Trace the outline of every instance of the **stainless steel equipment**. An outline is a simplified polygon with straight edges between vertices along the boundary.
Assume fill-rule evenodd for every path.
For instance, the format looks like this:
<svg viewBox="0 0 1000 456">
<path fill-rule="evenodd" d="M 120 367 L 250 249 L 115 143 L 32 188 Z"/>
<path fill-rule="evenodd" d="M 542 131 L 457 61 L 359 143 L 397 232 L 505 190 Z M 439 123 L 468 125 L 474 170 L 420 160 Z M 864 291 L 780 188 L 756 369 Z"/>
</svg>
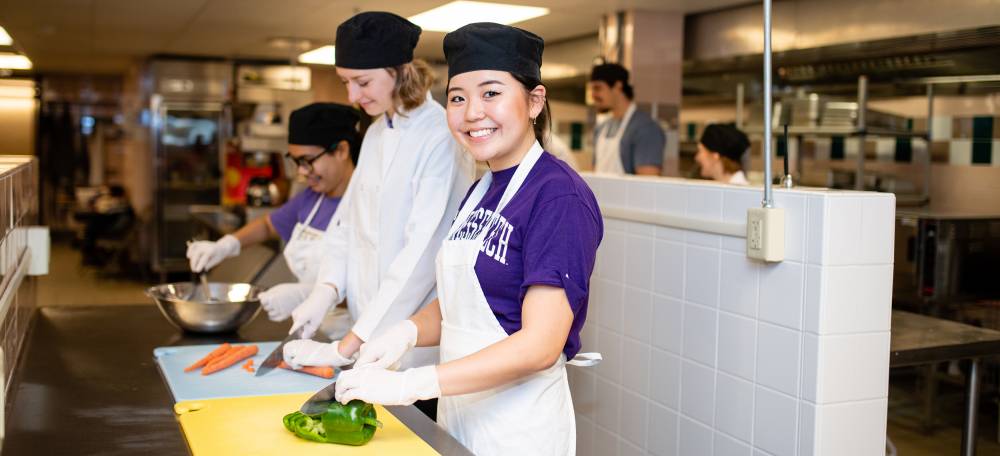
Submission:
<svg viewBox="0 0 1000 456">
<path fill-rule="evenodd" d="M 228 100 L 232 84 L 232 64 L 217 62 L 199 62 L 176 60 L 155 60 L 149 64 L 147 76 L 152 82 L 149 97 L 149 127 L 151 131 L 154 169 L 154 212 L 151 226 L 152 234 L 151 268 L 162 275 L 187 269 L 186 241 L 194 236 L 195 225 L 188 209 L 191 205 L 220 205 L 222 194 L 222 170 L 224 147 L 231 134 L 230 108 Z"/>
<path fill-rule="evenodd" d="M 209 295 L 215 299 L 201 300 L 205 295 L 199 292 L 195 297 L 195 285 L 191 282 L 179 282 L 153 286 L 146 290 L 146 294 L 154 300 L 162 313 L 170 323 L 182 330 L 199 333 L 221 333 L 233 331 L 252 320 L 260 310 L 259 294 L 262 290 L 254 285 L 243 283 L 209 283 Z"/>
<path fill-rule="evenodd" d="M 1000 214 L 961 212 L 924 209 L 899 209 L 896 215 L 896 246 L 894 273 L 894 300 L 936 305 L 1000 299 L 1000 283 L 996 279 L 996 263 L 1000 257 Z"/>
</svg>

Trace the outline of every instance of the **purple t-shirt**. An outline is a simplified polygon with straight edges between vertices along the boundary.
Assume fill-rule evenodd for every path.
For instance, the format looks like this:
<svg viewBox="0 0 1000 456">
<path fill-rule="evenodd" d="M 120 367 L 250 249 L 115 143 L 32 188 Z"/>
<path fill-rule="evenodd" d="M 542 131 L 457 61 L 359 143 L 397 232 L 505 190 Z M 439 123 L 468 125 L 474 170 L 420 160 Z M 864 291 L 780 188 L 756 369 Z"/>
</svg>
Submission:
<svg viewBox="0 0 1000 456">
<path fill-rule="evenodd" d="M 307 188 L 280 207 L 269 214 L 271 224 L 285 243 L 289 240 L 297 223 L 305 222 L 316 203 L 317 199 L 322 198 L 324 199 L 309 225 L 309 226 L 324 232 L 340 202 L 341 197 L 328 197 Z"/>
<path fill-rule="evenodd" d="M 499 323 L 509 335 L 521 329 L 522 301 L 529 287 L 538 284 L 560 287 L 565 290 L 574 318 L 563 352 L 569 360 L 581 350 L 580 333 L 586 318 L 589 293 L 589 282 L 594 266 L 596 252 L 603 235 L 603 222 L 595 196 L 585 182 L 567 165 L 545 151 L 539 159 L 516 194 L 502 211 L 498 222 L 489 228 L 475 267 L 484 295 Z M 450 239 L 468 239 L 474 237 L 479 226 L 489 220 L 517 167 L 493 173 L 493 181 L 477 207 Z"/>
</svg>

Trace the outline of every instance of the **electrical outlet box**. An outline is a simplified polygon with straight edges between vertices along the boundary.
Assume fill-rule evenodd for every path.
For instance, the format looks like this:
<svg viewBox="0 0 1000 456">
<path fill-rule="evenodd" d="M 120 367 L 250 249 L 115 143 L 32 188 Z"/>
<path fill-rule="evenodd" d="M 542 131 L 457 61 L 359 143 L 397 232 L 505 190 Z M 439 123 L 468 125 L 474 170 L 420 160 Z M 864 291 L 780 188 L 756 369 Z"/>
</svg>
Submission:
<svg viewBox="0 0 1000 456">
<path fill-rule="evenodd" d="M 783 208 L 749 208 L 747 214 L 747 240 L 746 244 L 748 257 L 769 262 L 779 262 L 784 259 L 785 225 L 785 216 Z"/>
</svg>

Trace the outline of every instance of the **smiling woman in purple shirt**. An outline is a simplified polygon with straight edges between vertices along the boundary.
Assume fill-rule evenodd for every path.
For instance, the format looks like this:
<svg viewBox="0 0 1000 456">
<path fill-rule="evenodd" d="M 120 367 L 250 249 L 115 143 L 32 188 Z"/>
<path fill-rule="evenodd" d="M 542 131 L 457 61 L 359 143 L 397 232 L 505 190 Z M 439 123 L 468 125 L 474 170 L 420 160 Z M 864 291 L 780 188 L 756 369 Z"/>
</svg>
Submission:
<svg viewBox="0 0 1000 456">
<path fill-rule="evenodd" d="M 342 373 L 337 383 L 337 400 L 346 403 L 354 398 L 393 406 L 438 397 L 438 422 L 476 455 L 546 454 L 567 456 L 575 453 L 575 420 L 566 375 L 566 364 L 593 365 L 580 355 L 580 331 L 586 318 L 590 278 L 604 226 L 593 192 L 569 166 L 541 149 L 547 117 L 546 89 L 539 81 L 543 43 L 540 37 L 515 27 L 475 22 L 445 36 L 444 47 L 449 66 L 447 115 L 451 133 L 476 160 L 488 163 L 490 170 L 470 190 L 437 256 L 437 299 L 411 318 L 388 329 L 385 334 L 362 347 L 355 369 Z M 410 347 L 440 345 L 440 364 L 398 371 L 390 369 Z"/>
</svg>

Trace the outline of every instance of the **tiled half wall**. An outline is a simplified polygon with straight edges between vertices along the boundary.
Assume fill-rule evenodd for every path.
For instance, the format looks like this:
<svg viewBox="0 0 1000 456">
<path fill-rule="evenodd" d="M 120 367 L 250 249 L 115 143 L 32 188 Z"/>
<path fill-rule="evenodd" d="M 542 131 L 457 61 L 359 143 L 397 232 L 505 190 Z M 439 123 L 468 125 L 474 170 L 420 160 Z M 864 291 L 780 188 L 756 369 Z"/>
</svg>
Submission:
<svg viewBox="0 0 1000 456">
<path fill-rule="evenodd" d="M 605 362 L 593 368 L 568 367 L 577 418 L 578 454 L 585 456 L 677 455 L 700 456 L 884 455 L 889 362 L 894 216 L 895 202 L 892 194 L 799 189 L 775 191 L 775 205 L 786 210 L 786 260 L 770 265 L 746 258 L 744 238 L 690 231 L 605 217 L 605 233 L 594 274 L 587 322 L 583 334 L 583 350 L 603 352 Z M 650 210 L 665 214 L 744 224 L 747 208 L 760 206 L 762 190 L 684 180 L 584 175 L 603 207 Z"/>
</svg>

